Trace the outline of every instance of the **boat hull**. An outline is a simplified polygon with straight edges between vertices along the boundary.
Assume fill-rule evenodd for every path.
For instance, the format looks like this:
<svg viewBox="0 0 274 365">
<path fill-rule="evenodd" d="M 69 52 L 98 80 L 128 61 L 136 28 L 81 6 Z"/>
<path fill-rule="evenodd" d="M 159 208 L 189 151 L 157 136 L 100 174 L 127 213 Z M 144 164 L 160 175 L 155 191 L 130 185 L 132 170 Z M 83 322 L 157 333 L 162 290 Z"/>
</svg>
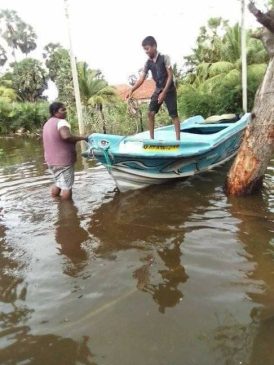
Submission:
<svg viewBox="0 0 274 365">
<path fill-rule="evenodd" d="M 188 124 L 184 124 L 180 142 L 168 140 L 168 130 L 164 131 L 167 138 L 166 142 L 162 140 L 156 141 L 142 139 L 142 134 L 136 135 L 140 138 L 131 139 L 127 137 L 109 135 L 97 135 L 92 137 L 93 145 L 91 149 L 91 154 L 106 167 L 121 192 L 143 188 L 151 185 L 164 183 L 177 180 L 210 170 L 223 164 L 235 156 L 240 145 L 245 128 L 247 123 L 242 122 L 233 126 L 227 126 L 227 133 L 224 126 L 217 128 L 215 125 L 216 132 L 210 132 L 211 125 L 207 127 L 201 126 L 208 131 L 202 131 L 203 135 L 194 134 L 196 124 L 191 120 Z M 209 137 L 206 136 L 207 133 L 211 133 Z M 201 122 L 199 119 L 199 126 Z"/>
<path fill-rule="evenodd" d="M 236 154 L 241 142 L 242 132 L 239 132 L 232 138 L 205 154 L 193 157 L 161 158 L 137 158 L 131 157 L 111 156 L 112 160 L 111 169 L 107 166 L 104 154 L 96 153 L 96 158 L 106 167 L 113 178 L 118 188 L 122 192 L 143 188 L 150 185 L 166 183 L 172 181 L 178 180 L 192 176 L 196 174 L 211 170 L 223 164 L 233 158 Z"/>
<path fill-rule="evenodd" d="M 171 173 L 167 175 L 160 173 L 152 173 L 130 169 L 131 168 L 118 167 L 114 165 L 111 171 L 108 171 L 114 180 L 118 188 L 121 192 L 125 192 L 129 190 L 141 189 L 147 187 L 151 185 L 161 184 L 183 179 L 194 175 L 200 173 L 204 172 L 209 171 L 225 163 L 234 157 L 237 152 L 234 153 L 234 154 L 220 161 L 202 168 L 186 172 Z"/>
</svg>

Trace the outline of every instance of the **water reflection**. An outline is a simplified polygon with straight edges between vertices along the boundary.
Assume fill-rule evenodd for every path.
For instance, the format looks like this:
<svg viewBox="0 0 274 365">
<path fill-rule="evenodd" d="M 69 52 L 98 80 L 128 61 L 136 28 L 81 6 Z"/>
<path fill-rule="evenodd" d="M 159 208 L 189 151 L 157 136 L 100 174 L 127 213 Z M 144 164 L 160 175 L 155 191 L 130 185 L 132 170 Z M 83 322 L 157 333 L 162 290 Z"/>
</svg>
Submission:
<svg viewBox="0 0 274 365">
<path fill-rule="evenodd" d="M 176 240 L 171 245 L 163 249 L 157 251 L 158 254 L 167 268 L 158 271 L 162 278 L 162 282 L 158 284 L 151 283 L 149 268 L 153 265 L 153 261 L 151 257 L 147 258 L 147 263 L 134 271 L 133 275 L 137 280 L 137 288 L 152 295 L 153 300 L 159 305 L 159 310 L 161 313 L 165 313 L 165 309 L 176 306 L 183 298 L 183 293 L 178 289 L 179 285 L 187 281 L 188 276 L 185 271 L 184 267 L 182 266 L 180 257 L 182 256 L 180 245 L 181 242 Z"/>
<path fill-rule="evenodd" d="M 225 359 L 225 364 L 234 364 L 239 363 L 251 365 L 273 365 L 274 354 L 273 343 L 274 317 L 274 297 L 273 264 L 274 253 L 273 244 L 274 215 L 268 210 L 261 194 L 255 196 L 238 198 L 230 197 L 228 201 L 228 208 L 232 216 L 237 219 L 237 236 L 243 248 L 242 254 L 248 263 L 249 270 L 245 270 L 246 276 L 246 287 L 245 287 L 247 299 L 253 304 L 250 314 L 250 321 L 245 325 L 241 323 L 229 311 L 215 333 L 215 341 L 216 347 L 222 354 L 220 358 Z"/>
<path fill-rule="evenodd" d="M 24 282 L 23 272 L 25 267 L 24 260 L 24 252 L 22 251 L 18 253 L 10 246 L 6 240 L 6 227 L 2 221 L 3 215 L 3 209 L 0 212 L 0 265 L 1 269 L 0 282 L 0 300 L 1 304 L 0 321 L 0 329 L 1 327 L 0 337 L 5 337 L 8 333 L 5 332 L 11 327 L 15 326 L 22 321 L 25 321 L 29 316 L 32 311 L 28 307 L 24 305 L 27 293 L 27 283 Z"/>
<path fill-rule="evenodd" d="M 78 364 L 93 365 L 97 365 L 93 360 L 94 354 L 90 352 L 88 344 L 89 337 L 84 336 L 81 341 L 77 342 L 70 338 L 66 338 L 49 334 L 49 335 L 34 336 L 29 334 L 29 327 L 21 327 L 17 332 L 13 339 L 14 343 L 1 350 L 0 359 L 0 364 L 19 364 L 46 365 L 73 365 Z"/>
<path fill-rule="evenodd" d="M 248 273 L 248 277 L 251 279 L 262 283 L 262 289 L 256 293 L 253 292 L 247 293 L 253 302 L 261 304 L 268 305 L 274 309 L 274 293 L 273 270 L 274 246 L 273 248 L 274 228 L 274 214 L 268 211 L 261 195 L 257 195 L 249 198 L 230 198 L 231 205 L 230 209 L 233 216 L 238 218 L 239 222 L 238 227 L 238 237 L 241 243 L 243 244 L 247 254 L 246 256 L 249 261 L 253 263 L 253 269 Z M 272 297 L 266 300 L 269 295 Z"/>
<path fill-rule="evenodd" d="M 0 166 L 5 167 L 9 169 L 11 166 L 23 164 L 27 162 L 36 161 L 38 162 L 36 167 L 39 173 L 43 174 L 45 168 L 44 167 L 43 155 L 41 152 L 41 147 L 42 143 L 38 137 L 34 139 L 33 138 L 17 137 L 0 137 L 0 147 L 5 153 L 0 154 Z"/>
<path fill-rule="evenodd" d="M 160 189 L 156 186 L 144 191 L 137 191 L 124 194 L 116 194 L 112 199 L 95 210 L 91 220 L 89 231 L 99 242 L 96 255 L 101 257 L 114 259 L 120 250 L 137 249 L 141 256 L 139 259 L 142 265 L 133 271 L 132 275 L 137 281 L 136 285 L 139 290 L 150 294 L 157 305 L 160 312 L 164 313 L 166 308 L 175 307 L 183 299 L 182 285 L 187 281 L 188 277 L 182 262 L 183 258 L 182 245 L 185 233 L 184 223 L 192 212 L 201 204 L 201 199 L 189 204 L 187 196 L 178 195 L 175 205 L 170 196 L 169 186 L 165 186 Z"/>
<path fill-rule="evenodd" d="M 176 202 L 174 202 L 170 195 L 170 187 L 168 186 L 152 187 L 143 191 L 136 191 L 120 194 L 118 193 L 111 197 L 104 203 L 94 210 L 91 218 L 91 222 L 88 230 L 93 237 L 98 239 L 101 243 L 97 250 L 97 254 L 104 257 L 110 252 L 114 253 L 120 250 L 138 248 L 145 251 L 154 247 L 158 248 L 163 247 L 170 242 L 170 239 L 178 238 L 178 242 L 182 243 L 185 231 L 183 226 L 187 218 L 196 207 L 201 204 L 200 192 L 196 193 L 198 200 L 192 199 L 187 196 L 182 194 L 177 196 L 174 188 L 172 192 L 174 198 L 176 195 Z M 178 192 L 181 190 L 178 185 Z"/>
<path fill-rule="evenodd" d="M 252 302 L 257 304 L 250 313 L 252 319 L 251 332 L 254 337 L 250 353 L 251 354 L 249 364 L 254 365 L 262 364 L 267 365 L 273 365 L 274 357 L 273 339 L 274 327 L 274 292 L 273 269 L 274 249 L 273 245 L 274 231 L 274 214 L 268 210 L 261 194 L 247 198 L 230 198 L 231 208 L 231 213 L 240 220 L 238 235 L 239 239 L 243 244 L 247 254 L 246 257 L 253 264 L 253 268 L 248 274 L 248 278 L 258 283 L 258 287 L 246 293 Z"/>
<path fill-rule="evenodd" d="M 78 209 L 72 201 L 61 201 L 57 203 L 58 205 L 58 219 L 55 225 L 55 237 L 57 242 L 60 246 L 58 248 L 59 254 L 66 256 L 67 259 L 65 260 L 63 269 L 64 273 L 70 276 L 76 276 L 83 270 L 87 263 L 88 256 L 86 251 L 81 245 L 87 240 L 89 236 L 87 231 L 81 227 L 81 222 L 80 218 L 78 214 Z"/>
<path fill-rule="evenodd" d="M 274 299 L 273 263 L 274 253 L 273 166 L 268 179 L 273 186 L 261 196 L 239 199 L 227 199 L 222 190 L 226 170 L 222 168 L 215 173 L 194 177 L 187 182 L 161 186 L 124 194 L 113 193 L 113 182 L 101 168 L 93 168 L 87 173 L 79 172 L 76 176 L 75 202 L 48 203 L 46 187 L 50 182 L 43 169 L 42 153 L 37 141 L 6 141 L 5 154 L 0 158 L 2 183 L 0 194 L 0 205 L 4 207 L 5 213 L 0 212 L 0 301 L 1 305 L 0 322 L 0 364 L 62 364 L 97 364 L 115 365 L 124 363 L 157 365 L 161 363 L 170 364 L 183 364 L 224 365 L 273 365 Z"/>
<path fill-rule="evenodd" d="M 251 356 L 249 365 L 257 365 L 261 364 L 266 365 L 273 365 L 274 359 L 273 335 L 274 331 L 274 318 L 273 316 L 266 319 L 261 320 L 258 327 L 252 348 Z"/>
</svg>

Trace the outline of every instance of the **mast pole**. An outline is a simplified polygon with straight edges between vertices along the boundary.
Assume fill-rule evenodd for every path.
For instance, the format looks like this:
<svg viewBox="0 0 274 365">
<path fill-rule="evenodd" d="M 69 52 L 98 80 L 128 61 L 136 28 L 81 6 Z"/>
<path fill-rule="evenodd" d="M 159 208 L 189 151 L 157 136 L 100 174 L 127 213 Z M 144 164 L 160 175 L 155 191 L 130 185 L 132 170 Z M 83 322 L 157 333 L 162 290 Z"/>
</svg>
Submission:
<svg viewBox="0 0 274 365">
<path fill-rule="evenodd" d="M 246 45 L 246 38 L 245 17 L 246 8 L 245 4 L 245 0 L 241 0 L 241 51 L 242 71 L 242 108 L 245 113 L 247 112 L 247 64 Z"/>
<path fill-rule="evenodd" d="M 85 130 L 83 120 L 82 112 L 82 108 L 80 94 L 76 62 L 75 57 L 73 51 L 71 35 L 70 26 L 69 11 L 69 7 L 68 0 L 64 0 L 65 14 L 66 23 L 69 42 L 70 52 L 70 56 L 71 68 L 73 80 L 73 84 L 75 97 L 77 113 L 78 121 L 79 133 L 84 136 Z"/>
</svg>

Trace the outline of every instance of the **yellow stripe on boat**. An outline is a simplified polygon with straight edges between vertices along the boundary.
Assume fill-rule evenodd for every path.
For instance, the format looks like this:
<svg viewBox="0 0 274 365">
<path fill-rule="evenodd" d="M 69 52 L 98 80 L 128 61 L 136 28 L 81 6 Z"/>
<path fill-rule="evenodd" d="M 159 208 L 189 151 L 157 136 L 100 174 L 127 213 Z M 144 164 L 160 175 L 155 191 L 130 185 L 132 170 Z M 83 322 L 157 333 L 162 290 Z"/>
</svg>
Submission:
<svg viewBox="0 0 274 365">
<path fill-rule="evenodd" d="M 144 149 L 147 151 L 175 151 L 179 150 L 179 146 L 170 145 L 172 146 L 165 145 L 161 146 L 153 145 L 147 145 L 143 146 L 143 150 Z"/>
</svg>

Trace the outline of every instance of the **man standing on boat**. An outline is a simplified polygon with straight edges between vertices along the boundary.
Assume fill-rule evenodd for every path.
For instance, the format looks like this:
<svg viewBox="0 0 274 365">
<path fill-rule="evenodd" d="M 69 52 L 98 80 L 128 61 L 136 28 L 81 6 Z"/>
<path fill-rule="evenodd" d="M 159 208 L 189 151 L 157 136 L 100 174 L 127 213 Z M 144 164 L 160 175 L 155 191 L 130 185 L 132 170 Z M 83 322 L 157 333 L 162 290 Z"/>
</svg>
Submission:
<svg viewBox="0 0 274 365">
<path fill-rule="evenodd" d="M 55 102 L 50 105 L 49 110 L 51 117 L 45 124 L 43 128 L 43 136 L 44 156 L 50 172 L 53 176 L 54 184 L 51 188 L 51 193 L 52 197 L 56 197 L 61 196 L 62 199 L 69 200 L 72 198 L 72 186 L 74 182 L 74 165 L 76 161 L 76 143 L 83 140 L 87 141 L 87 137 L 79 136 L 75 136 L 71 134 L 71 125 L 65 120 L 66 116 L 66 109 L 64 104 L 59 102 Z"/>
<path fill-rule="evenodd" d="M 148 115 L 150 138 L 154 140 L 154 132 L 155 116 L 159 110 L 164 101 L 166 105 L 170 116 L 171 117 L 175 127 L 176 139 L 180 141 L 180 123 L 177 110 L 177 97 L 175 84 L 173 78 L 173 72 L 169 56 L 163 55 L 157 51 L 157 43 L 154 37 L 148 36 L 143 40 L 142 45 L 149 58 L 146 62 L 140 77 L 130 90 L 126 98 L 131 98 L 134 91 L 140 87 L 144 82 L 149 71 L 151 71 L 154 80 L 156 84 L 156 88 L 151 97 L 151 102 L 150 100 Z"/>
</svg>

